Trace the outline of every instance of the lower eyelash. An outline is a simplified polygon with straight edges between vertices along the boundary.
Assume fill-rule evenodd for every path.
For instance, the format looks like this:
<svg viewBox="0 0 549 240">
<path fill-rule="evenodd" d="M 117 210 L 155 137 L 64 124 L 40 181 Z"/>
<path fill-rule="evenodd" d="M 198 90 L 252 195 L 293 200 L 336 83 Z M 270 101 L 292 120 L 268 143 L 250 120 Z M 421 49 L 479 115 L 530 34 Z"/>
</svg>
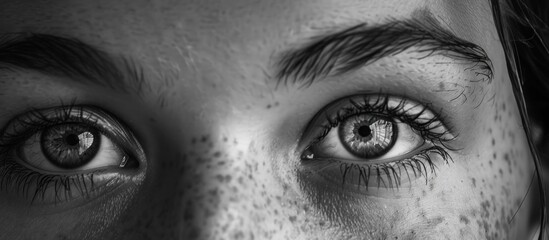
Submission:
<svg viewBox="0 0 549 240">
<path fill-rule="evenodd" d="M 22 166 L 12 161 L 1 160 L 3 165 L 0 165 L 0 190 L 15 190 L 18 194 L 22 194 L 25 198 L 30 199 L 31 203 L 38 200 L 44 201 L 46 197 L 45 194 L 48 188 L 52 187 L 54 192 L 54 197 L 53 201 L 56 203 L 72 199 L 70 195 L 74 194 L 72 188 L 76 189 L 81 196 L 88 196 L 95 188 L 94 178 L 95 172 L 91 172 L 75 175 L 58 175 L 38 173 Z"/>
<path fill-rule="evenodd" d="M 342 176 L 342 180 L 341 184 L 342 188 L 348 187 L 347 180 L 348 175 L 358 175 L 358 181 L 352 184 L 358 189 L 365 188 L 367 192 L 371 177 L 376 176 L 377 188 L 383 187 L 386 188 L 394 188 L 399 189 L 403 176 L 408 178 L 408 181 L 411 181 L 412 176 L 416 178 L 424 177 L 426 185 L 430 173 L 436 175 L 437 166 L 433 161 L 430 154 L 438 154 L 446 164 L 453 161 L 445 149 L 439 146 L 432 146 L 423 150 L 412 157 L 401 160 L 388 163 L 376 164 L 368 164 L 346 163 L 336 159 L 329 161 L 325 160 L 305 159 L 302 161 L 307 165 L 312 165 L 316 168 L 318 173 L 324 169 L 333 167 L 339 165 L 339 171 Z"/>
</svg>

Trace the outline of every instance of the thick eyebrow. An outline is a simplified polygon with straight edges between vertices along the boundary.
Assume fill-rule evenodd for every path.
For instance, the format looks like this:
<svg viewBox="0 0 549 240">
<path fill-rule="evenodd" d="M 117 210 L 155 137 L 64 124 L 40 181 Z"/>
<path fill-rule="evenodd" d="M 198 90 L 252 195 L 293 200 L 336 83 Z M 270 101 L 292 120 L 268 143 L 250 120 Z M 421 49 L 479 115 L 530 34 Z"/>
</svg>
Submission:
<svg viewBox="0 0 549 240">
<path fill-rule="evenodd" d="M 23 69 L 36 71 L 48 75 L 68 78 L 78 82 L 94 84 L 107 87 L 120 92 L 131 92 L 139 94 L 144 87 L 149 87 L 144 80 L 142 68 L 134 61 L 128 58 L 122 57 L 114 57 L 92 46 L 73 38 L 67 38 L 45 34 L 27 33 L 8 33 L 0 35 L 0 70 L 9 70 L 14 71 Z"/>
<path fill-rule="evenodd" d="M 462 39 L 442 27 L 437 20 L 429 15 L 419 18 L 400 20 L 395 20 L 385 24 L 371 27 L 366 24 L 360 24 L 344 30 L 318 37 L 314 37 L 300 47 L 283 52 L 277 59 L 275 65 L 277 70 L 276 77 L 278 84 L 282 83 L 286 84 L 290 83 L 308 86 L 318 79 L 344 74 L 365 66 L 379 59 L 397 54 L 414 47 L 415 51 L 423 53 L 422 58 L 437 54 L 470 64 L 467 70 L 472 70 L 479 77 L 490 82 L 493 76 L 492 64 L 486 53 L 480 46 Z"/>
</svg>

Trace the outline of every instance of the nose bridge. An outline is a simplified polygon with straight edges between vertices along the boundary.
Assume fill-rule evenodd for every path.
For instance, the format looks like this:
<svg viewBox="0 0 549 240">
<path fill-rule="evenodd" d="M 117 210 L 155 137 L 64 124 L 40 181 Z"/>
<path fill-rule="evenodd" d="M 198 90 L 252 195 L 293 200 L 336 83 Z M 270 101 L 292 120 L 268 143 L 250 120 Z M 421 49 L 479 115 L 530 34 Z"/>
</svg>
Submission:
<svg viewBox="0 0 549 240">
<path fill-rule="evenodd" d="M 258 127 L 250 127 L 250 122 L 259 121 L 251 116 L 244 117 L 241 111 L 213 108 L 207 111 L 210 115 L 202 121 L 198 119 L 199 113 L 186 112 L 184 116 L 167 116 L 162 119 L 174 119 L 162 124 L 155 124 L 156 130 L 150 143 L 156 147 L 150 151 L 147 161 L 147 177 L 139 192 L 135 207 L 139 214 L 128 214 L 125 225 L 120 231 L 140 239 L 142 233 L 154 239 L 250 239 L 257 235 L 264 227 L 273 228 L 272 220 L 268 216 L 273 213 L 277 202 L 275 197 L 268 197 L 275 193 L 280 195 L 281 188 L 273 178 L 270 155 L 262 150 L 262 143 L 267 142 L 267 134 L 257 131 Z M 223 107 L 219 105 L 207 105 L 211 107 Z"/>
<path fill-rule="evenodd" d="M 178 228 L 179 235 L 186 239 L 205 239 L 228 238 L 246 239 L 250 230 L 255 228 L 256 223 L 249 220 L 257 218 L 252 215 L 259 215 L 259 211 L 251 209 L 255 188 L 261 185 L 256 176 L 259 166 L 259 156 L 252 154 L 257 152 L 251 142 L 238 134 L 203 134 L 191 138 L 188 150 L 180 154 L 176 160 L 184 166 L 176 178 L 177 184 L 168 185 L 168 194 L 163 194 L 167 198 L 175 198 L 173 211 L 177 212 L 176 223 L 174 227 Z"/>
</svg>

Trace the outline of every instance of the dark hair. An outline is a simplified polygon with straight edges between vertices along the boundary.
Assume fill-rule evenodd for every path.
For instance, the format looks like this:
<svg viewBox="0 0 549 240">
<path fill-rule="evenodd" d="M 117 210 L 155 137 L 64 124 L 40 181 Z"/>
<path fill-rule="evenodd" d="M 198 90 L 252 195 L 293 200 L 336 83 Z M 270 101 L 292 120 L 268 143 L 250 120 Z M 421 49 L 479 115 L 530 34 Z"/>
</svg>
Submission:
<svg viewBox="0 0 549 240">
<path fill-rule="evenodd" d="M 544 130 L 548 128 L 549 116 L 543 114 L 547 108 L 549 101 L 549 83 L 548 79 L 549 73 L 546 69 L 549 65 L 549 51 L 544 41 L 548 32 L 547 23 L 549 19 L 549 3 L 544 1 L 526 0 L 491 0 L 494 21 L 505 53 L 506 62 L 514 93 L 521 115 L 522 123 L 528 139 L 530 149 L 534 159 L 537 181 L 539 185 L 540 210 L 540 232 L 539 239 L 544 239 L 547 219 L 546 199 L 543 176 L 543 163 L 540 157 L 545 153 L 536 149 L 544 149 L 544 145 L 549 142 L 549 134 L 545 134 Z M 533 129 L 535 127 L 536 137 L 533 137 Z"/>
</svg>

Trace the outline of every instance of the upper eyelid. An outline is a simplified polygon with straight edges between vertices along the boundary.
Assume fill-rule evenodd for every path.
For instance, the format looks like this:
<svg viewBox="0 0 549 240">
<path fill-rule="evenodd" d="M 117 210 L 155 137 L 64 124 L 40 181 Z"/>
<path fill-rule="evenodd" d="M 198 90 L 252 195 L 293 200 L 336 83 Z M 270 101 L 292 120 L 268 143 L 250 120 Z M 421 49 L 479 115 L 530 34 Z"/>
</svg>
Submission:
<svg viewBox="0 0 549 240">
<path fill-rule="evenodd" d="M 313 142 L 307 144 L 309 145 L 314 144 L 314 142 L 320 139 L 330 132 L 335 123 L 339 121 L 335 118 L 341 118 L 340 110 L 346 106 L 350 108 L 350 105 L 356 105 L 356 103 L 352 103 L 352 100 L 356 98 L 362 99 L 371 98 L 373 103 L 373 104 L 367 106 L 377 105 L 381 107 L 387 106 L 387 102 L 392 100 L 395 101 L 400 101 L 400 104 L 404 104 L 416 106 L 420 106 L 422 110 L 433 115 L 434 116 L 430 119 L 431 123 L 438 123 L 437 127 L 442 127 L 443 131 L 439 133 L 426 132 L 433 136 L 427 135 L 427 137 L 443 141 L 449 141 L 455 139 L 456 135 L 452 131 L 453 129 L 447 125 L 440 115 L 435 112 L 426 104 L 403 97 L 384 94 L 359 94 L 338 99 L 328 105 L 319 111 L 312 119 L 309 124 L 310 125 L 306 131 L 309 132 L 311 128 L 315 128 L 314 123 L 312 127 L 311 125 L 314 121 L 318 121 L 318 118 L 323 116 L 327 118 L 321 126 L 324 130 L 322 134 L 316 138 Z M 407 124 L 413 124 L 413 122 L 407 121 L 404 114 L 390 117 L 400 117 Z M 358 113 L 347 113 L 348 116 Z M 415 126 L 414 129 L 418 130 L 419 126 Z M 426 130 L 429 131 L 436 128 L 431 128 Z M 402 109 L 397 109 L 394 111 L 398 111 Z M 338 109 L 333 110 L 336 106 Z M 373 112 L 377 114 L 381 112 Z M 443 136 L 445 138 L 438 139 Z M 330 114 L 330 110 L 333 112 Z M 381 109 L 372 109 L 377 110 Z M 344 102 L 348 101 L 348 103 Z"/>
<path fill-rule="evenodd" d="M 64 121 L 68 118 L 59 119 L 56 117 L 49 117 L 42 114 L 41 111 L 53 111 L 53 107 L 49 109 L 37 110 L 32 110 L 19 115 L 7 122 L 7 124 L 0 131 L 0 147 L 7 148 L 20 144 L 24 140 L 34 135 L 38 131 L 48 127 L 48 126 L 55 125 L 56 121 Z"/>
<path fill-rule="evenodd" d="M 5 147 L 19 144 L 22 140 L 31 136 L 37 132 L 50 126 L 71 120 L 94 125 L 101 133 L 111 137 L 109 130 L 119 130 L 125 133 L 131 133 L 126 127 L 120 124 L 117 119 L 112 118 L 110 113 L 108 113 L 98 107 L 86 105 L 61 105 L 61 106 L 42 109 L 34 109 L 18 115 L 8 122 L 0 131 L 0 146 Z M 110 127 L 103 126 L 97 122 L 106 122 L 112 125 L 111 120 L 118 126 Z M 119 144 L 126 145 L 117 141 L 112 139 Z M 131 144 L 135 144 L 138 142 L 131 141 Z M 125 140 L 132 140 L 133 136 L 129 138 Z"/>
</svg>

